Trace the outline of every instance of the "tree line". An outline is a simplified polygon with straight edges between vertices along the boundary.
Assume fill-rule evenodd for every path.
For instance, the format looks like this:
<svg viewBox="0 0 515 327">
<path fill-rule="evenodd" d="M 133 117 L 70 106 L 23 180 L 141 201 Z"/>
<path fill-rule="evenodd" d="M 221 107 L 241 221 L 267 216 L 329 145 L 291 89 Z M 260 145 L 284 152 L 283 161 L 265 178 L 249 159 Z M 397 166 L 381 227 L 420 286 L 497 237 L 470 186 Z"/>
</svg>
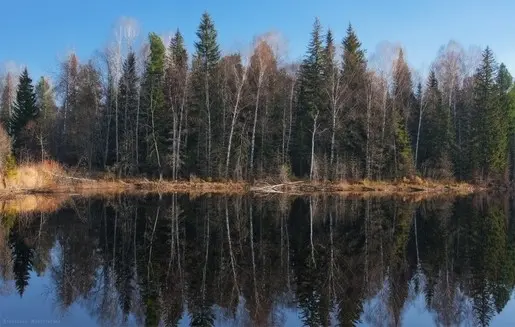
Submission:
<svg viewBox="0 0 515 327">
<path fill-rule="evenodd" d="M 31 285 L 48 284 L 48 291 L 41 295 L 47 303 L 53 303 L 52 311 L 73 316 L 81 307 L 102 326 L 128 325 L 135 319 L 140 326 L 176 325 L 207 326 L 223 324 L 263 326 L 282 325 L 286 310 L 290 319 L 297 316 L 304 326 L 354 326 L 358 324 L 398 326 L 408 322 L 408 310 L 424 310 L 436 325 L 450 326 L 461 325 L 488 326 L 496 314 L 507 313 L 515 282 L 514 206 L 507 197 L 489 199 L 478 196 L 451 200 L 443 199 L 414 203 L 376 199 L 353 199 L 338 197 L 264 198 L 215 196 L 191 198 L 176 195 L 146 197 L 86 198 L 76 199 L 51 213 L 16 214 L 13 210 L 2 213 L 0 228 L 0 289 L 3 295 L 35 296 Z"/>
<path fill-rule="evenodd" d="M 293 175 L 314 180 L 394 179 L 419 175 L 430 178 L 509 182 L 515 175 L 514 100 L 513 79 L 504 64 L 497 64 L 492 50 L 488 46 L 476 60 L 456 42 L 450 42 L 440 50 L 424 81 L 408 64 L 402 47 L 394 47 L 368 58 L 354 29 L 350 24 L 341 42 L 336 41 L 331 29 L 324 31 L 318 19 L 314 23 L 306 53 L 300 62 L 285 60 L 284 43 L 276 32 L 257 36 L 248 48 L 222 55 L 214 22 L 208 13 L 204 13 L 197 30 L 193 54 L 188 54 L 183 37 L 179 30 L 166 41 L 156 33 L 150 33 L 143 45 L 136 47 L 137 29 L 131 20 L 120 25 L 114 41 L 94 58 L 83 62 L 72 52 L 61 64 L 55 82 L 44 76 L 34 86 L 27 70 L 22 71 L 18 83 L 10 72 L 4 77 L 1 92 L 1 120 L 12 139 L 14 156 L 19 161 L 53 158 L 67 165 L 90 171 L 106 170 L 122 177 L 146 175 L 156 178 L 180 179 L 196 176 L 203 178 L 250 180 Z"/>
</svg>

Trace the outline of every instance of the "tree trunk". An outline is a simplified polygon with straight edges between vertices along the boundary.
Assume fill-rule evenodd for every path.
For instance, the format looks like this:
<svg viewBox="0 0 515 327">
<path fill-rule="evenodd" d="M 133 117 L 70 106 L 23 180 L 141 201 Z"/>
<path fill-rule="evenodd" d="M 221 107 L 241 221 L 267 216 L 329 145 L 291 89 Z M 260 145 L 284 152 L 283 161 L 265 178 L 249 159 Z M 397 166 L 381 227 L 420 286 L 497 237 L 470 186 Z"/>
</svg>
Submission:
<svg viewBox="0 0 515 327">
<path fill-rule="evenodd" d="M 227 149 L 226 162 L 225 173 L 227 179 L 229 176 L 229 169 L 230 157 L 232 142 L 233 134 L 237 116 L 239 112 L 239 104 L 243 87 L 246 80 L 247 69 L 245 67 L 240 81 L 237 89 L 236 100 L 233 110 L 233 114 L 232 117 L 230 130 L 228 144 Z"/>
<path fill-rule="evenodd" d="M 172 170 L 172 179 L 175 180 L 176 178 L 176 158 L 177 154 L 176 151 L 177 146 L 176 145 L 177 139 L 178 119 L 177 114 L 174 109 L 173 112 L 173 120 L 172 125 L 173 123 L 172 138 L 172 164 L 171 162 Z"/>
<path fill-rule="evenodd" d="M 137 106 L 136 119 L 135 139 L 135 156 L 136 170 L 139 170 L 139 127 L 140 121 L 139 123 L 140 113 L 140 102 L 141 92 L 138 96 Z"/>
<path fill-rule="evenodd" d="M 366 141 L 366 178 L 369 179 L 371 178 L 371 166 L 370 145 L 370 122 L 371 114 L 372 98 L 372 94 L 371 90 L 368 90 L 370 94 L 367 94 L 367 114 L 366 112 L 367 117 L 366 126 L 367 124 Z"/>
<path fill-rule="evenodd" d="M 318 112 L 318 110 L 314 117 L 313 122 L 313 128 L 311 142 L 311 154 L 310 173 L 310 180 L 313 180 L 314 176 L 315 155 L 315 150 L 314 152 L 315 144 L 315 138 L 317 126 Z"/>
<path fill-rule="evenodd" d="M 293 118 L 293 101 L 295 85 L 295 79 L 292 83 L 290 91 L 289 111 L 289 123 L 287 136 L 286 149 L 286 154 L 290 153 L 289 152 L 289 147 L 291 139 L 292 130 Z"/>
<path fill-rule="evenodd" d="M 237 275 L 235 265 L 235 261 L 233 252 L 232 247 L 231 237 L 230 230 L 229 218 L 227 198 L 226 197 L 225 204 L 225 212 L 227 235 L 229 247 L 229 251 L 231 262 L 231 264 L 235 286 L 237 290 L 238 294 L 240 293 L 237 281 Z"/>
<path fill-rule="evenodd" d="M 155 130 L 154 107 L 153 109 L 153 87 L 152 87 L 150 99 L 150 107 L 151 117 L 152 131 L 152 135 L 154 146 L 156 152 L 156 156 L 159 172 L 159 178 L 160 182 L 163 178 L 163 175 L 160 157 L 159 148 L 157 141 Z"/>
<path fill-rule="evenodd" d="M 208 117 L 207 146 L 207 151 L 205 161 L 206 159 L 207 169 L 207 175 L 211 177 L 211 146 L 212 142 L 211 117 L 210 103 L 209 96 L 209 72 L 206 66 L 205 79 L 205 93 L 206 95 L 205 100 L 205 104 L 207 112 Z"/>
<path fill-rule="evenodd" d="M 253 126 L 252 131 L 251 144 L 250 167 L 250 175 L 253 176 L 254 150 L 255 152 L 255 138 L 257 121 L 258 115 L 259 103 L 261 87 L 263 76 L 261 72 L 258 81 L 257 92 L 256 97 L 254 115 Z"/>
<path fill-rule="evenodd" d="M 417 169 L 418 163 L 418 158 L 419 144 L 421 128 L 422 118 L 423 113 L 422 102 L 420 105 L 419 118 L 417 132 L 416 144 L 415 153 L 415 169 Z"/>
<path fill-rule="evenodd" d="M 119 161 L 119 126 L 118 107 L 118 94 L 117 89 L 118 88 L 114 87 L 115 93 L 115 129 L 116 127 L 115 135 L 116 141 L 115 139 L 116 145 L 116 162 L 118 165 Z"/>
<path fill-rule="evenodd" d="M 178 177 L 179 165 L 180 158 L 181 142 L 182 126 L 183 122 L 184 110 L 186 101 L 187 91 L 187 86 L 188 82 L 187 77 L 187 73 L 186 75 L 184 89 L 183 96 L 182 94 L 181 106 L 179 114 L 178 135 L 177 134 L 178 140 L 176 143 L 176 152 L 175 161 L 174 165 L 176 166 L 174 180 L 177 180 Z"/>
</svg>

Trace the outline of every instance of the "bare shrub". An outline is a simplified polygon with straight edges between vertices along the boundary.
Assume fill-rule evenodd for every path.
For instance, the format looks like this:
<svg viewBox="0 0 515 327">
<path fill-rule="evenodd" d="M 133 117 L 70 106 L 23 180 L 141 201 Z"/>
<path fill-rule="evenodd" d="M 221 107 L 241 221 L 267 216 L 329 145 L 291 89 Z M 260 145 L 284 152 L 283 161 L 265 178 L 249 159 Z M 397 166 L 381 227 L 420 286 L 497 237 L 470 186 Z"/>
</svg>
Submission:
<svg viewBox="0 0 515 327">
<path fill-rule="evenodd" d="M 8 157 L 11 153 L 11 139 L 3 127 L 0 126 L 0 171 L 4 171 L 6 163 Z"/>
</svg>

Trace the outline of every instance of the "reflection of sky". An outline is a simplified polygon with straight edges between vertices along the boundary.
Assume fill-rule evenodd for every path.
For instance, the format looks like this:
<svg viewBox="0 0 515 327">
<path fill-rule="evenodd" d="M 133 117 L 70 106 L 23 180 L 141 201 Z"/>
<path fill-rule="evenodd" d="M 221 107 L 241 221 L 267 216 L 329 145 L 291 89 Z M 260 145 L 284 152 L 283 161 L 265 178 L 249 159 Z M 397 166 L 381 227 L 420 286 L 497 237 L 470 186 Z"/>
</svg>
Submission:
<svg viewBox="0 0 515 327">
<path fill-rule="evenodd" d="M 95 326 L 99 323 L 96 318 L 90 315 L 88 309 L 76 302 L 62 315 L 54 304 L 53 296 L 50 291 L 52 284 L 49 270 L 42 276 L 38 277 L 35 273 L 31 273 L 30 283 L 21 299 L 14 289 L 10 295 L 0 297 L 0 326 L 48 326 L 53 325 L 86 327 Z M 413 302 L 407 304 L 403 311 L 402 326 L 409 326 L 426 327 L 434 326 L 434 319 L 433 314 L 426 311 L 423 295 L 418 295 Z M 515 326 L 515 302 L 512 298 L 503 311 L 492 319 L 491 326 Z M 282 307 L 277 309 L 284 326 L 293 327 L 302 325 L 298 310 Z M 223 314 L 220 309 L 216 309 L 215 326 L 239 326 L 238 320 L 234 321 L 222 318 Z M 179 325 L 184 326 L 189 326 L 190 320 L 186 309 Z M 365 306 L 365 310 L 370 309 L 378 299 L 374 298 Z M 132 319 L 126 326 L 137 326 Z M 364 321 L 358 326 L 371 326 Z M 37 324 L 31 323 L 32 319 L 41 321 Z M 245 315 L 242 311 L 238 310 L 238 316 Z M 8 324 L 7 320 L 14 320 L 15 323 Z"/>
<path fill-rule="evenodd" d="M 36 272 L 31 272 L 29 282 L 22 299 L 17 293 L 12 280 L 11 291 L 9 295 L 0 295 L 0 327 L 11 326 L 74 326 L 83 327 L 97 326 L 99 322 L 97 317 L 93 316 L 90 309 L 79 300 L 69 307 L 63 315 L 56 303 L 54 289 L 55 285 L 51 278 L 50 266 L 55 266 L 59 257 L 59 246 L 55 246 L 51 251 L 52 262 L 43 276 L 37 276 Z M 402 311 L 402 326 L 430 327 L 435 325 L 434 313 L 426 311 L 424 295 L 420 294 L 411 301 L 408 299 L 406 304 Z M 215 316 L 215 326 L 234 326 L 249 325 L 248 312 L 245 308 L 245 299 L 241 298 L 236 313 L 236 317 L 227 318 L 224 309 L 217 306 L 213 309 Z M 380 303 L 383 289 L 380 293 L 364 303 L 364 313 L 361 323 L 357 326 L 365 326 L 384 325 L 388 323 L 384 318 L 384 313 L 376 311 L 381 307 Z M 302 326 L 302 321 L 298 310 L 282 305 L 283 301 L 278 300 L 274 313 L 274 324 L 280 326 L 291 327 Z M 501 313 L 494 316 L 490 322 L 493 327 L 515 326 L 515 302 L 512 298 Z M 179 326 L 189 326 L 191 321 L 186 304 Z M 135 319 L 131 316 L 125 326 L 137 326 Z M 472 322 L 466 319 L 463 326 L 473 326 Z M 98 307 L 100 302 L 94 301 Z M 285 298 L 291 298 L 291 293 Z"/>
<path fill-rule="evenodd" d="M 48 270 L 44 276 L 38 277 L 33 271 L 30 275 L 29 285 L 26 289 L 22 299 L 15 289 L 9 296 L 0 296 L 0 326 L 35 326 L 33 325 L 46 326 L 54 325 L 59 326 L 93 326 L 97 324 L 93 317 L 92 319 L 87 311 L 75 302 L 63 316 L 55 306 L 52 296 L 48 291 L 52 284 L 50 280 L 50 273 Z M 44 321 L 38 324 L 30 323 L 31 319 Z M 10 325 L 8 320 L 15 320 Z M 46 319 L 50 323 L 44 323 Z"/>
</svg>

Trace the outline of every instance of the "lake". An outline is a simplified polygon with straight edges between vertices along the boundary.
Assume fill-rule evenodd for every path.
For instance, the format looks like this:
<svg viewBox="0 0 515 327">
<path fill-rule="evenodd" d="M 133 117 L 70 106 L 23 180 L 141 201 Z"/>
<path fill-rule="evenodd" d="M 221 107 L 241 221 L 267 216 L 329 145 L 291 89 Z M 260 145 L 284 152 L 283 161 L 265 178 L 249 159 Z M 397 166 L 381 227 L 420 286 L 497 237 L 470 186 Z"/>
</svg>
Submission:
<svg viewBox="0 0 515 327">
<path fill-rule="evenodd" d="M 434 199 L 414 202 L 403 199 L 369 198 L 267 196 L 193 196 L 172 194 L 164 195 L 93 197 L 72 197 L 64 199 L 44 199 L 29 210 L 28 202 L 3 203 L 0 230 L 0 326 L 311 326 L 515 326 L 515 302 L 512 297 L 515 280 L 515 203 L 507 197 L 478 195 L 453 199 Z"/>
</svg>

